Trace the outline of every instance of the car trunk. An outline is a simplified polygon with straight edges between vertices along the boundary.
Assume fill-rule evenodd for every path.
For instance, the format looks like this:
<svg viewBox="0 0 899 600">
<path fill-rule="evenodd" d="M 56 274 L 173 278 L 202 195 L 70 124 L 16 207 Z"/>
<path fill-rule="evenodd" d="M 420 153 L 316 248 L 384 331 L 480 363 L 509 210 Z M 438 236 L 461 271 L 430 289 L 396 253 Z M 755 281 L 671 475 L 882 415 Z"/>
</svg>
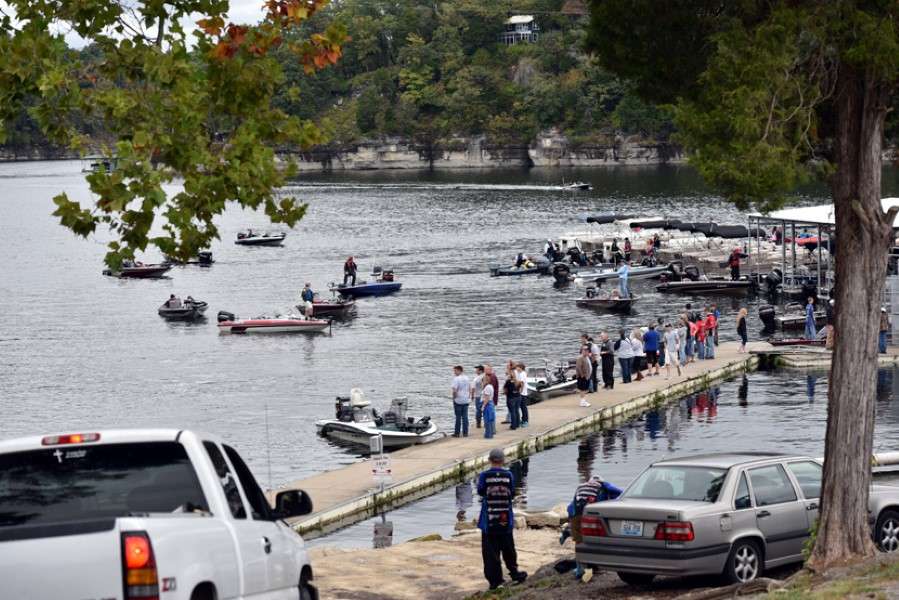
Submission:
<svg viewBox="0 0 899 600">
<path fill-rule="evenodd" d="M 73 597 L 109 600 L 123 598 L 123 584 L 120 536 L 113 519 L 105 519 L 29 527 L 11 527 L 0 529 L 0 577 L 3 581 L 1 597 L 23 600 Z"/>
<path fill-rule="evenodd" d="M 629 545 L 651 547 L 665 547 L 666 541 L 654 539 L 658 525 L 663 522 L 677 522 L 685 520 L 684 512 L 703 503 L 684 501 L 665 501 L 662 507 L 660 500 L 646 500 L 634 499 L 596 503 L 588 506 L 585 511 L 585 515 L 597 515 L 601 517 L 607 536 L 584 536 L 585 542 L 594 544 L 613 543 L 619 545 Z"/>
</svg>

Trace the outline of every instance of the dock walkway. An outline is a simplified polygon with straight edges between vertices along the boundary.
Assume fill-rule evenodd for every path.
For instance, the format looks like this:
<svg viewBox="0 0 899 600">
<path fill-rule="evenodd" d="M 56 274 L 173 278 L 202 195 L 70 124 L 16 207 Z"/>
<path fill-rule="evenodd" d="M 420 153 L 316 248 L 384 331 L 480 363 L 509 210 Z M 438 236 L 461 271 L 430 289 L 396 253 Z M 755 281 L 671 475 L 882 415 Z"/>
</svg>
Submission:
<svg viewBox="0 0 899 600">
<path fill-rule="evenodd" d="M 461 480 L 484 466 L 490 449 L 502 446 L 510 459 L 518 458 L 573 439 L 583 432 L 609 426 L 630 415 L 681 397 L 704 388 L 715 382 L 752 369 L 758 360 L 754 353 L 737 353 L 738 343 L 730 342 L 719 345 L 714 359 L 694 362 L 684 369 L 683 375 L 666 380 L 664 374 L 628 384 L 617 381 L 614 390 L 603 390 L 587 396 L 592 407 L 581 408 L 578 394 L 557 397 L 529 406 L 530 426 L 513 431 L 498 423 L 497 435 L 492 439 L 483 439 L 483 429 L 475 429 L 473 422 L 470 438 L 447 438 L 391 453 L 392 483 L 382 492 L 375 488 L 369 459 L 293 482 L 284 489 L 302 489 L 311 495 L 316 512 L 291 523 L 300 533 L 315 536 L 372 516 L 380 510 L 394 507 L 421 497 Z M 771 347 L 761 342 L 758 347 Z M 500 420 L 505 411 L 499 410 Z"/>
</svg>

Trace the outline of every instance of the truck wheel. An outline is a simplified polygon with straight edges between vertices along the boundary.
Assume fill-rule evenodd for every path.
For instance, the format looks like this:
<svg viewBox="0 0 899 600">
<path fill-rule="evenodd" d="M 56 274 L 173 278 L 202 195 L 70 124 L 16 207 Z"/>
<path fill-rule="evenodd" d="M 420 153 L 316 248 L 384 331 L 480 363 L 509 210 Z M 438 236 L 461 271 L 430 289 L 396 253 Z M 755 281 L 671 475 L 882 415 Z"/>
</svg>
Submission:
<svg viewBox="0 0 899 600">
<path fill-rule="evenodd" d="M 879 515 L 875 529 L 875 541 L 878 548 L 884 552 L 896 552 L 899 548 L 899 512 L 892 510 L 885 510 Z"/>
<path fill-rule="evenodd" d="M 747 583 L 757 578 L 761 573 L 763 568 L 761 551 L 758 542 L 749 539 L 735 541 L 728 556 L 724 571 L 725 578 L 732 583 Z"/>
<path fill-rule="evenodd" d="M 649 586 L 655 578 L 655 575 L 649 574 L 644 574 L 629 572 L 616 572 L 620 579 L 629 585 L 634 586 Z"/>
<path fill-rule="evenodd" d="M 215 589 L 211 584 L 205 583 L 206 584 L 201 584 L 194 589 L 190 596 L 190 600 L 217 600 L 217 595 Z"/>
</svg>

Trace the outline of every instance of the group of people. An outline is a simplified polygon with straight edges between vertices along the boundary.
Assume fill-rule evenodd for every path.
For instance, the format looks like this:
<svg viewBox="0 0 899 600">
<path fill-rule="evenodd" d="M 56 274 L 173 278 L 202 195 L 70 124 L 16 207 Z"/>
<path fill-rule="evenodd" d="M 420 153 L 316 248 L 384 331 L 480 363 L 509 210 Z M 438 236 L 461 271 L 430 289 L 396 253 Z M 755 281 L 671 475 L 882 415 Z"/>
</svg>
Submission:
<svg viewBox="0 0 899 600">
<path fill-rule="evenodd" d="M 475 427 L 479 429 L 483 426 L 485 438 L 492 438 L 496 433 L 496 415 L 500 391 L 499 379 L 492 365 L 476 365 L 474 377 L 470 378 L 465 374 L 463 365 L 456 365 L 453 369 L 454 375 L 451 388 L 455 419 L 453 437 L 469 437 L 471 405 L 474 403 Z M 510 360 L 506 366 L 505 380 L 501 388 L 506 399 L 507 421 L 511 430 L 529 426 L 528 395 L 526 368 L 524 363 Z"/>
<path fill-rule="evenodd" d="M 599 334 L 598 342 L 587 334 L 581 336 L 579 356 L 575 364 L 577 387 L 581 395 L 581 406 L 590 407 L 586 395 L 599 389 L 598 374 L 602 377 L 603 389 L 614 388 L 613 372 L 616 358 L 619 365 L 621 382 L 625 384 L 641 380 L 645 377 L 661 375 L 661 368 L 665 367 L 665 379 L 670 379 L 673 368 L 680 377 L 682 367 L 697 360 L 713 359 L 718 341 L 720 312 L 715 304 L 696 310 L 688 302 L 683 313 L 673 322 L 660 318 L 644 327 L 635 328 L 629 332 L 623 329 L 619 331 L 619 338 L 612 342 L 608 333 L 604 331 Z M 741 342 L 738 352 L 745 352 L 748 341 L 747 309 L 741 308 L 737 316 L 736 329 Z"/>
<path fill-rule="evenodd" d="M 490 451 L 488 458 L 490 466 L 477 477 L 477 492 L 481 499 L 481 507 L 478 524 L 482 537 L 482 556 L 485 576 L 491 590 L 497 590 L 506 584 L 502 571 L 503 561 L 513 583 L 523 583 L 529 575 L 519 568 L 514 538 L 514 518 L 513 503 L 516 483 L 514 473 L 505 466 L 505 456 L 502 449 L 497 448 Z M 614 499 L 621 495 L 622 490 L 597 475 L 593 476 L 577 487 L 567 508 L 569 523 L 560 536 L 560 544 L 564 544 L 570 536 L 576 543 L 582 543 L 581 520 L 587 506 L 594 503 Z M 586 582 L 590 580 L 593 574 L 578 563 L 575 568 L 574 576 Z"/>
</svg>

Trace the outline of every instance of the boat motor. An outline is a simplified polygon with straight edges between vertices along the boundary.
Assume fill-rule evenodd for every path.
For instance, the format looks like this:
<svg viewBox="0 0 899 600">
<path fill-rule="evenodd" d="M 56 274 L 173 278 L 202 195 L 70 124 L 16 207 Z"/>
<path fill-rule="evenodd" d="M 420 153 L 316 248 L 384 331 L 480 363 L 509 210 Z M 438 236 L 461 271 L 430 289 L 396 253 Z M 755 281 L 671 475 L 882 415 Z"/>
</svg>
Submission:
<svg viewBox="0 0 899 600">
<path fill-rule="evenodd" d="M 553 265 L 552 274 L 555 280 L 560 283 L 566 282 L 570 281 L 571 269 L 568 264 L 561 263 L 557 263 Z"/>
<path fill-rule="evenodd" d="M 235 314 L 225 311 L 219 311 L 217 317 L 217 321 L 220 323 L 224 322 L 233 321 L 237 320 Z"/>
<path fill-rule="evenodd" d="M 771 305 L 762 305 L 758 311 L 758 315 L 764 326 L 765 331 L 774 331 L 776 327 L 775 316 L 775 307 Z"/>
<path fill-rule="evenodd" d="M 213 264 L 214 262 L 211 251 L 199 251 L 197 257 L 198 257 L 198 261 L 201 266 L 207 266 Z"/>
</svg>

